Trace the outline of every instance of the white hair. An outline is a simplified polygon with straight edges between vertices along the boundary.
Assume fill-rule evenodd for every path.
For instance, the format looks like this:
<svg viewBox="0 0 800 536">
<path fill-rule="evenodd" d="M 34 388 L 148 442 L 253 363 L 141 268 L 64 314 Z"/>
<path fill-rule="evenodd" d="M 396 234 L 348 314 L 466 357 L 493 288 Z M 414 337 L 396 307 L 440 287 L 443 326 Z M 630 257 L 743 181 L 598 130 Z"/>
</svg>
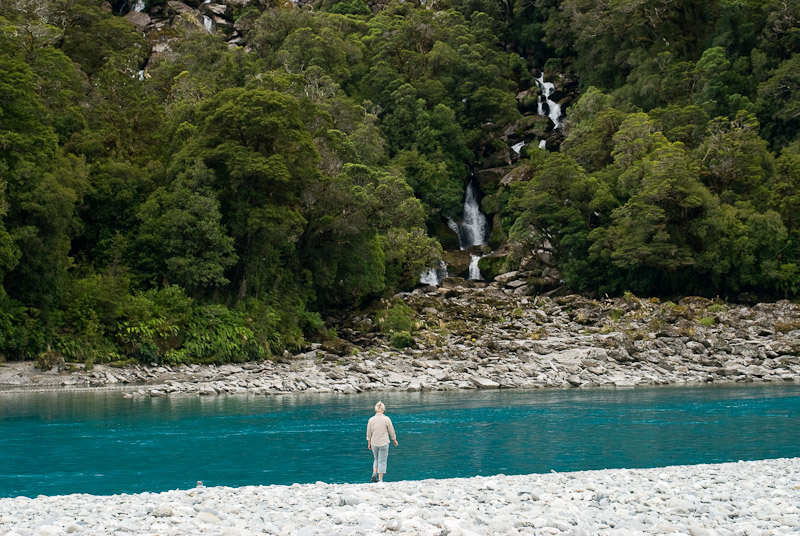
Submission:
<svg viewBox="0 0 800 536">
<path fill-rule="evenodd" d="M 384 413 L 385 409 L 385 404 L 384 406 L 383 402 L 380 401 L 376 403 L 375 408 L 375 412 L 378 413 Z"/>
</svg>

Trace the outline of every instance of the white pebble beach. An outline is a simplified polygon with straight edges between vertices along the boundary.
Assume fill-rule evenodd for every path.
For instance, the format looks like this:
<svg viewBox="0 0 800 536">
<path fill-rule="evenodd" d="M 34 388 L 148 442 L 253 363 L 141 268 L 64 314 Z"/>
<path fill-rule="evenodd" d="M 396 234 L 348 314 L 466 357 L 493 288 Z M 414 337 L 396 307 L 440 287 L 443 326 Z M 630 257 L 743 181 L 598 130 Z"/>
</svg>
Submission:
<svg viewBox="0 0 800 536">
<path fill-rule="evenodd" d="M 165 492 L 100 496 L 81 494 L 0 499 L 0 533 L 11 536 L 98 535 L 299 535 L 364 535 L 391 534 L 455 536 L 533 534 L 538 535 L 644 535 L 663 534 L 701 536 L 746 536 L 800 534 L 800 458 L 641 469 L 623 469 L 525 475 L 355 484 L 297 484 L 289 486 L 203 487 Z"/>
</svg>

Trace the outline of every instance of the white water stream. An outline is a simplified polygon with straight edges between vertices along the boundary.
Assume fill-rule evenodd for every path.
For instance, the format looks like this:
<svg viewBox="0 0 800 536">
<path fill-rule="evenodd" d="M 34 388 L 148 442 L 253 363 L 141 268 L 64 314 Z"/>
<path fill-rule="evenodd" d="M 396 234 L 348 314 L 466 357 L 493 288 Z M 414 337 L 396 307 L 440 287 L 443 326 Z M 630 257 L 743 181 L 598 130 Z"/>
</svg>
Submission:
<svg viewBox="0 0 800 536">
<path fill-rule="evenodd" d="M 542 92 L 543 100 L 540 98 L 538 105 L 538 114 L 542 116 L 548 116 L 553 123 L 555 129 L 561 128 L 561 108 L 559 104 L 549 98 L 555 89 L 554 83 L 544 81 L 544 74 L 542 73 L 536 81 Z M 544 105 L 547 104 L 547 112 L 545 112 Z"/>
<path fill-rule="evenodd" d="M 420 284 L 438 286 L 444 278 L 449 277 L 449 275 L 445 261 L 440 261 L 439 266 L 437 267 L 430 268 L 423 272 L 420 278 Z"/>
<path fill-rule="evenodd" d="M 458 237 L 460 250 L 465 250 L 475 246 L 486 245 L 488 238 L 489 225 L 486 215 L 480 211 L 477 189 L 473 181 L 469 182 L 466 189 L 461 221 L 458 222 L 451 218 L 447 218 L 447 225 Z M 447 267 L 443 261 L 439 266 L 427 269 L 420 277 L 420 284 L 439 285 L 444 277 L 448 277 Z M 471 259 L 469 267 L 469 279 L 478 280 L 482 279 L 478 264 L 483 255 L 471 254 Z"/>
</svg>

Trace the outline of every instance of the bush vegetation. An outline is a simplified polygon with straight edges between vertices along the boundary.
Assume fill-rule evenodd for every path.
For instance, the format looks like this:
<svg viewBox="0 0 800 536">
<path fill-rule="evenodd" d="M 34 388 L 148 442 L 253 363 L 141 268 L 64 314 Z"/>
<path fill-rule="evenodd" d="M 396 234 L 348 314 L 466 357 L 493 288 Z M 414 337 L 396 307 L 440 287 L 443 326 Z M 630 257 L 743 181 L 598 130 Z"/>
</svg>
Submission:
<svg viewBox="0 0 800 536">
<path fill-rule="evenodd" d="M 429 234 L 460 213 L 464 187 L 473 169 L 494 166 L 496 155 L 509 153 L 504 133 L 524 131 L 522 111 L 539 97 L 534 80 L 543 67 L 548 79 L 575 80 L 579 98 L 568 107 L 561 146 L 525 152 L 526 175 L 508 188 L 486 183 L 497 218 L 492 240 L 508 236 L 517 247 L 510 258 L 522 259 L 528 251 L 548 249 L 569 289 L 596 294 L 736 296 L 740 291 L 795 298 L 800 285 L 800 2 L 712 0 L 704 3 L 569 0 L 393 2 L 374 14 L 363 1 L 316 0 L 310 7 L 268 2 L 234 10 L 247 47 L 229 47 L 223 40 L 189 24 L 163 29 L 161 37 L 172 37 L 170 54 L 151 55 L 151 42 L 119 14 L 129 4 L 113 0 L 110 13 L 96 0 L 3 0 L 0 21 L 0 358 L 32 360 L 52 351 L 73 362 L 222 363 L 269 358 L 331 334 L 321 321 L 329 311 L 366 306 L 415 285 L 421 271 L 439 260 L 442 247 Z M 403 306 L 393 305 L 381 316 L 384 330 L 399 339 L 416 329 Z"/>
</svg>

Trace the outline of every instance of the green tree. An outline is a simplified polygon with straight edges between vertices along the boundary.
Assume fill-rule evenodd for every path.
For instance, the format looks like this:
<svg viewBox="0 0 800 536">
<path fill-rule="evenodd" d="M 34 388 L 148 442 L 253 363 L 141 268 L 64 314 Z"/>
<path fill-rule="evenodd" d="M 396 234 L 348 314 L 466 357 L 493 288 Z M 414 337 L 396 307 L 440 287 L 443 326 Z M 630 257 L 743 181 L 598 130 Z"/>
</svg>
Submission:
<svg viewBox="0 0 800 536">
<path fill-rule="evenodd" d="M 185 147 L 176 163 L 176 174 L 193 165 L 198 158 L 216 175 L 215 189 L 220 197 L 223 222 L 234 239 L 239 261 L 234 268 L 231 280 L 238 288 L 238 296 L 271 296 L 285 285 L 292 289 L 297 282 L 292 273 L 296 260 L 296 245 L 306 223 L 303 213 L 303 193 L 321 179 L 317 167 L 319 158 L 304 122 L 306 112 L 299 101 L 288 95 L 269 90 L 233 88 L 221 92 L 213 98 L 203 102 L 197 111 L 198 130 L 193 139 Z"/>
<path fill-rule="evenodd" d="M 13 297 L 47 310 L 57 302 L 63 278 L 69 266 L 70 235 L 75 232 L 74 209 L 84 189 L 85 168 L 79 159 L 64 156 L 56 145 L 57 138 L 47 121 L 46 113 L 35 91 L 34 76 L 28 66 L 20 61 L 6 57 L 0 57 L 0 117 L 4 118 L 0 126 L 0 166 L 6 186 L 8 212 L 6 218 L 6 229 L 22 256 L 14 269 L 5 274 L 5 286 Z"/>
<path fill-rule="evenodd" d="M 522 185 L 511 206 L 519 215 L 511 228 L 509 237 L 520 242 L 530 255 L 541 249 L 550 252 L 559 268 L 569 271 L 572 264 L 586 256 L 586 238 L 589 232 L 588 220 L 592 211 L 590 205 L 593 195 L 592 187 L 585 171 L 573 159 L 559 153 L 550 153 L 529 182 Z"/>
<path fill-rule="evenodd" d="M 778 214 L 773 211 L 757 212 L 749 203 L 739 203 L 735 206 L 722 204 L 712 210 L 709 215 L 705 247 L 697 258 L 697 268 L 709 274 L 714 291 L 725 294 L 742 290 L 764 288 L 775 286 L 775 279 L 779 278 L 780 264 L 780 253 L 786 248 L 787 232 Z"/>
<path fill-rule="evenodd" d="M 638 184 L 632 187 L 632 195 L 624 205 L 613 211 L 611 227 L 596 230 L 589 236 L 593 243 L 590 250 L 592 257 L 601 262 L 609 262 L 625 272 L 628 288 L 639 293 L 661 293 L 675 291 L 676 286 L 687 282 L 686 269 L 693 265 L 695 252 L 699 249 L 704 230 L 706 215 L 716 201 L 697 179 L 700 167 L 687 153 L 681 143 L 661 143 L 642 157 Z"/>
<path fill-rule="evenodd" d="M 134 246 L 141 256 L 146 272 L 157 276 L 156 283 L 178 284 L 191 295 L 201 295 L 212 288 L 224 285 L 229 282 L 224 273 L 238 260 L 233 250 L 233 239 L 229 237 L 222 226 L 219 204 L 211 187 L 215 177 L 200 161 L 194 167 L 181 174 L 165 188 L 158 188 L 139 209 L 140 225 Z"/>
<path fill-rule="evenodd" d="M 759 126 L 755 116 L 741 111 L 734 120 L 718 118 L 709 123 L 709 132 L 704 143 L 699 150 L 706 171 L 705 178 L 706 185 L 725 202 L 732 204 L 737 200 L 750 200 L 759 208 L 765 207 L 769 195 L 767 188 L 774 172 L 774 164 L 772 154 L 768 151 L 766 142 L 759 137 L 758 132 Z"/>
<path fill-rule="evenodd" d="M 783 61 L 767 80 L 759 84 L 757 106 L 765 134 L 767 139 L 777 146 L 783 146 L 794 140 L 800 124 L 800 53 L 796 53 L 790 59 Z"/>
<path fill-rule="evenodd" d="M 562 151 L 574 159 L 588 171 L 595 171 L 603 168 L 612 162 L 612 139 L 626 117 L 623 111 L 615 109 L 612 105 L 612 98 L 593 87 L 589 87 L 577 103 L 567 109 L 567 119 L 565 125 L 567 135 L 562 145 Z"/>
</svg>

